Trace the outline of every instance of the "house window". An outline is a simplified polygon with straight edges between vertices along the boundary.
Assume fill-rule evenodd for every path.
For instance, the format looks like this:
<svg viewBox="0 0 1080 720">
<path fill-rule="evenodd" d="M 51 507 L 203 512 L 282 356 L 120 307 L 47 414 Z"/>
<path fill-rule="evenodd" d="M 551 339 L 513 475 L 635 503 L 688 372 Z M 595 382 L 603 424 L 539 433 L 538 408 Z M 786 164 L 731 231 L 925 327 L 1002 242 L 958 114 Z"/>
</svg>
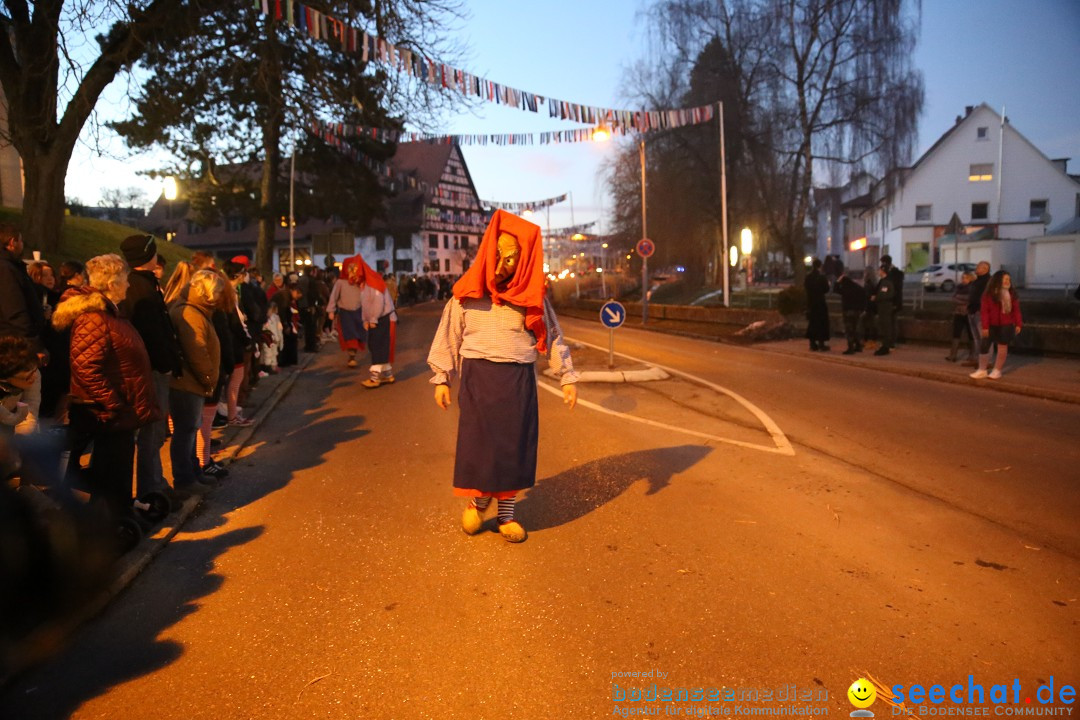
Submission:
<svg viewBox="0 0 1080 720">
<path fill-rule="evenodd" d="M 227 232 L 235 232 L 243 230 L 246 224 L 246 219 L 242 216 L 228 216 L 225 221 L 225 228 Z"/>
<path fill-rule="evenodd" d="M 429 248 L 438 248 L 438 234 L 429 234 Z"/>
<path fill-rule="evenodd" d="M 468 236 L 462 236 L 461 239 L 460 248 L 467 250 L 470 246 L 470 240 Z M 1080 215 L 1080 195 L 1078 195 L 1078 215 Z"/>
<path fill-rule="evenodd" d="M 470 265 L 469 261 L 470 260 L 467 259 L 463 260 L 463 269 L 462 267 L 463 272 L 467 271 L 469 269 Z"/>
<path fill-rule="evenodd" d="M 931 222 L 931 213 L 932 205 L 916 205 L 915 210 L 915 222 Z"/>
<path fill-rule="evenodd" d="M 1034 200 L 1034 199 L 1030 201 L 1029 210 L 1029 219 L 1041 219 L 1043 215 L 1047 212 L 1048 204 L 1048 200 L 1044 199 Z"/>
<path fill-rule="evenodd" d="M 450 268 L 451 263 L 449 258 L 448 258 L 444 260 L 444 271 L 446 272 L 450 272 L 451 268 L 451 266 Z"/>
<path fill-rule="evenodd" d="M 443 239 L 443 248 L 445 249 L 449 249 L 449 236 L 444 234 Z"/>
<path fill-rule="evenodd" d="M 985 126 L 977 128 L 977 140 L 984 141 L 989 139 L 988 132 L 989 128 Z"/>
<path fill-rule="evenodd" d="M 375 237 L 375 251 L 381 251 L 385 250 L 386 242 L 385 236 L 377 235 Z"/>
<path fill-rule="evenodd" d="M 986 163 L 984 164 L 971 164 L 969 170 L 969 181 L 974 182 L 989 181 L 993 180 L 993 163 Z"/>
<path fill-rule="evenodd" d="M 973 203 L 971 207 L 971 220 L 984 220 L 988 219 L 988 203 Z"/>
</svg>

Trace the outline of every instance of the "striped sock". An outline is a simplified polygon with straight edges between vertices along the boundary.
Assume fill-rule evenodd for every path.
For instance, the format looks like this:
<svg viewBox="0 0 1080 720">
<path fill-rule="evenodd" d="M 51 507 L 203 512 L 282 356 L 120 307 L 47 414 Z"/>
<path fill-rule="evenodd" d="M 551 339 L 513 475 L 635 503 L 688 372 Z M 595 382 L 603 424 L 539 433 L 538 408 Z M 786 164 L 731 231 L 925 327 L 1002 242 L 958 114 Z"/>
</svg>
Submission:
<svg viewBox="0 0 1080 720">
<path fill-rule="evenodd" d="M 478 510 L 483 511 L 487 509 L 490 504 L 491 498 L 489 497 L 477 497 L 472 499 L 472 503 Z"/>
<path fill-rule="evenodd" d="M 498 520 L 500 524 L 505 524 L 514 520 L 515 496 L 508 499 L 498 499 Z"/>
</svg>

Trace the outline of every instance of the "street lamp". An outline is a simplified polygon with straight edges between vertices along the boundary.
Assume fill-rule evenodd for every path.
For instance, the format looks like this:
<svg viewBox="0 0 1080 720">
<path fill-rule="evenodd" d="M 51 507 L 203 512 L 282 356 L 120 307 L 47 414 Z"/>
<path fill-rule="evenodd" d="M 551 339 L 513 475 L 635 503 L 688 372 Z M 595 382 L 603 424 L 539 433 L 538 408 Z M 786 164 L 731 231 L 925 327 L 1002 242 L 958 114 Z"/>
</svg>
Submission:
<svg viewBox="0 0 1080 720">
<path fill-rule="evenodd" d="M 605 142 L 611 138 L 611 132 L 607 126 L 607 124 L 602 122 L 593 130 L 592 137 L 593 141 L 598 142 Z"/>
<path fill-rule="evenodd" d="M 167 214 L 166 219 L 172 220 L 172 204 L 178 195 L 178 188 L 175 176 L 167 176 L 163 182 L 163 194 L 168 203 L 167 206 Z"/>
<path fill-rule="evenodd" d="M 746 256 L 747 270 L 747 287 L 752 283 L 752 263 L 753 237 L 751 230 L 747 227 L 744 227 L 741 232 L 741 249 L 744 256 Z"/>
</svg>

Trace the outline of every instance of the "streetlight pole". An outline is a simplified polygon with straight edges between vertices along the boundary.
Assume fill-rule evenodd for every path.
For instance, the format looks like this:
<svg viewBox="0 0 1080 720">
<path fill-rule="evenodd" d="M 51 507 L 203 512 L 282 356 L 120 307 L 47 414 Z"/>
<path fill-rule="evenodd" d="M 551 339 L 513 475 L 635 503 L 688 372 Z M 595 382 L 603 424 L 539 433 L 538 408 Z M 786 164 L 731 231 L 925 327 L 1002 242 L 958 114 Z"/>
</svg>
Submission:
<svg viewBox="0 0 1080 720">
<path fill-rule="evenodd" d="M 602 296 L 606 298 L 607 296 L 606 281 L 606 250 L 608 246 L 608 243 L 602 243 L 601 250 L 601 269 L 602 291 Z"/>
<path fill-rule="evenodd" d="M 725 307 L 730 307 L 730 285 L 729 273 L 726 261 L 728 254 L 728 219 L 726 195 L 726 162 L 723 113 L 723 102 L 718 100 L 719 137 L 720 141 L 720 181 L 723 255 L 719 264 L 723 269 L 723 294 Z"/>
<path fill-rule="evenodd" d="M 294 205 L 294 188 L 295 166 L 295 146 L 294 146 L 291 157 L 289 196 L 289 259 L 290 267 L 285 275 L 287 280 L 295 268 L 296 264 L 295 259 L 294 238 L 295 230 Z"/>
<path fill-rule="evenodd" d="M 645 141 L 643 136 L 640 142 L 641 185 L 642 215 L 642 239 L 647 238 L 647 222 L 646 199 L 647 194 L 646 177 L 646 166 Z M 646 325 L 648 317 L 648 258 L 643 256 L 642 277 L 642 324 Z"/>
<path fill-rule="evenodd" d="M 744 227 L 741 232 L 741 249 L 745 259 L 746 273 L 746 284 L 747 306 L 749 309 L 750 303 L 750 286 L 752 282 L 752 261 L 753 239 L 752 231 L 748 227 Z"/>
</svg>

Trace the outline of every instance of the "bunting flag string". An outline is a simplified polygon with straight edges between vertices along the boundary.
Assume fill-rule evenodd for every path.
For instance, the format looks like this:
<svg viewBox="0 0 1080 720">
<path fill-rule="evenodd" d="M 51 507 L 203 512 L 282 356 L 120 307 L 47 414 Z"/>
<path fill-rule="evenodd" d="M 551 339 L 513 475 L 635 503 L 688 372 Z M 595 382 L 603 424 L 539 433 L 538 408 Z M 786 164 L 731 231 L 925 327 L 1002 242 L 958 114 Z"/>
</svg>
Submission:
<svg viewBox="0 0 1080 720">
<path fill-rule="evenodd" d="M 345 123 L 324 124 L 328 130 L 342 136 L 348 137 L 367 138 L 383 143 L 422 142 L 433 144 L 452 144 L 462 146 L 526 146 L 586 142 L 595 142 L 594 134 L 596 130 L 593 126 L 569 130 L 534 133 L 481 134 L 456 134 L 442 135 L 390 130 Z M 615 130 L 612 135 L 624 135 L 621 131 Z"/>
<path fill-rule="evenodd" d="M 482 205 L 493 210 L 496 209 L 502 209 L 516 214 L 526 211 L 535 211 L 547 208 L 566 201 L 568 197 L 567 193 L 555 197 L 529 202 L 502 202 L 486 200 L 481 200 Z"/>
<path fill-rule="evenodd" d="M 576 234 L 588 232 L 595 226 L 597 221 L 592 221 L 582 224 L 554 229 L 547 232 L 547 236 L 552 239 L 565 238 L 569 238 Z"/>
<path fill-rule="evenodd" d="M 715 108 L 713 104 L 690 108 L 659 110 L 622 110 L 577 104 L 508 87 L 432 60 L 406 48 L 399 48 L 379 37 L 370 35 L 335 18 L 294 0 L 254 0 L 254 8 L 273 21 L 282 21 L 313 38 L 325 41 L 340 51 L 360 56 L 363 62 L 379 62 L 394 70 L 432 85 L 497 104 L 505 105 L 536 113 L 546 104 L 550 117 L 598 126 L 605 125 L 611 130 L 623 134 L 675 128 L 709 122 L 714 118 Z"/>
</svg>

